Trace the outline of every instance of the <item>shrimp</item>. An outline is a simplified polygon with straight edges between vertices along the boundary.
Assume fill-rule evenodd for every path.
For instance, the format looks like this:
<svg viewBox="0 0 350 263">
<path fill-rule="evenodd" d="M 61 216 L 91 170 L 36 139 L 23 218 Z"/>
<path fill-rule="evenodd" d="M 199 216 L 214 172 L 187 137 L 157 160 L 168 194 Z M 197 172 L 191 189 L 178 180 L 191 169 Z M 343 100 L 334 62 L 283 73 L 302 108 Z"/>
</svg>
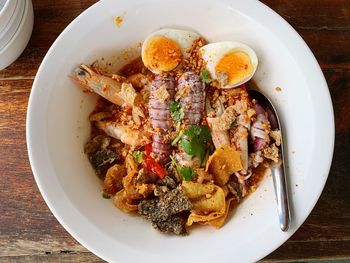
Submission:
<svg viewBox="0 0 350 263">
<path fill-rule="evenodd" d="M 83 88 L 89 91 L 97 94 L 115 104 L 119 106 L 128 106 L 132 108 L 132 115 L 135 123 L 140 124 L 141 122 L 140 117 L 145 119 L 145 115 L 141 107 L 144 103 L 142 94 L 135 91 L 133 87 L 132 82 L 136 82 L 135 78 L 130 80 L 121 76 L 103 71 L 94 63 L 91 67 L 85 66 L 87 65 L 82 65 L 75 69 L 73 75 L 71 75 L 72 80 Z M 141 75 L 136 78 L 140 79 Z"/>
<path fill-rule="evenodd" d="M 151 134 L 147 132 L 147 129 L 135 130 L 125 125 L 121 125 L 117 123 L 109 121 L 99 121 L 95 123 L 97 127 L 102 130 L 108 135 L 119 140 L 124 143 L 131 146 L 132 148 L 136 148 L 147 144 L 151 142 L 150 141 Z"/>
<path fill-rule="evenodd" d="M 141 73 L 137 73 L 132 75 L 131 75 L 127 77 L 127 79 L 135 88 L 142 89 L 148 86 L 151 81 L 149 77 L 148 76 Z"/>
</svg>

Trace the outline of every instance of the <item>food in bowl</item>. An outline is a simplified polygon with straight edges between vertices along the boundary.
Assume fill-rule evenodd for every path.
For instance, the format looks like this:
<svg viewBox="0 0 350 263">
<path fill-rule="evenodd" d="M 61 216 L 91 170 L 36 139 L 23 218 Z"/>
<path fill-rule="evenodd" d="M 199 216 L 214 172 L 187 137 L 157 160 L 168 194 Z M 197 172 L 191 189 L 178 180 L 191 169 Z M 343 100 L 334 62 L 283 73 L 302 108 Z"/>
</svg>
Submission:
<svg viewBox="0 0 350 263">
<path fill-rule="evenodd" d="M 82 64 L 74 70 L 71 77 L 82 89 L 101 95 L 95 108 L 88 118 L 91 123 L 91 137 L 84 149 L 96 173 L 103 181 L 103 197 L 112 198 L 114 205 L 124 212 L 130 213 L 135 212 L 151 222 L 154 227 L 160 231 L 180 235 L 187 234 L 187 228 L 195 223 L 208 224 L 217 228 L 223 226 L 229 211 L 238 205 L 244 197 L 255 191 L 269 166 L 280 161 L 279 155 L 281 140 L 280 131 L 272 129 L 267 112 L 257 101 L 250 99 L 247 90 L 256 87 L 251 80 L 258 65 L 257 56 L 251 48 L 239 42 L 225 42 L 209 43 L 195 32 L 166 28 L 150 34 L 143 43 L 140 58 L 132 61 L 117 72 L 108 72 L 96 62 L 89 66 Z"/>
</svg>

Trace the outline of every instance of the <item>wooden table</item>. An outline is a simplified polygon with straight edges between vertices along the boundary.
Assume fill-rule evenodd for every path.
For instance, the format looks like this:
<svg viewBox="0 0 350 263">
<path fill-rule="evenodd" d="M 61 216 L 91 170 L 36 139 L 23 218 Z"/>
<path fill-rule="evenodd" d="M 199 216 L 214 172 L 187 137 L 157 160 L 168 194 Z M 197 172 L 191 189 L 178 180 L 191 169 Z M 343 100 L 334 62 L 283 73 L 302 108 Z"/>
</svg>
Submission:
<svg viewBox="0 0 350 263">
<path fill-rule="evenodd" d="M 5 70 L 0 71 L 0 246 L 0 262 L 101 262 L 101 260 L 79 244 L 67 233 L 50 212 L 40 194 L 33 178 L 27 155 L 25 133 L 25 122 L 28 99 L 34 77 L 41 62 L 48 49 L 59 34 L 69 23 L 85 9 L 94 3 L 94 0 L 64 0 L 57 1 L 33 0 L 35 15 L 35 24 L 33 34 L 28 46 L 20 58 Z M 350 83 L 350 0 L 262 0 L 288 21 L 301 35 L 313 51 L 321 66 L 326 77 L 333 100 L 336 123 L 336 137 L 334 158 L 328 181 L 319 201 L 311 214 L 298 231 L 282 246 L 263 260 L 265 262 L 295 261 L 302 262 L 313 260 L 333 260 L 350 259 Z"/>
</svg>

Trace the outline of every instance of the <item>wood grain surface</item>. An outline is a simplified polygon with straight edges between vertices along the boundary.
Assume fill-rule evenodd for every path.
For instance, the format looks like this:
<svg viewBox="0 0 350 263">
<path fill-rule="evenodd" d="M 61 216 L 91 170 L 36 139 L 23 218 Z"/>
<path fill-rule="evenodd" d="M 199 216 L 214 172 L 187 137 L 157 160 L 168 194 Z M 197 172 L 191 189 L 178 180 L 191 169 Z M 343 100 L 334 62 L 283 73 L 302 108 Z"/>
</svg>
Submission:
<svg viewBox="0 0 350 263">
<path fill-rule="evenodd" d="M 67 233 L 50 212 L 40 194 L 33 178 L 27 155 L 25 133 L 25 124 L 27 104 L 33 80 L 40 64 L 48 49 L 63 29 L 77 16 L 96 1 L 90 0 L 33 0 L 35 19 L 33 35 L 25 51 L 15 63 L 0 72 L 0 247 L 0 262 L 104 262 L 84 248 Z M 283 245 L 264 259 L 263 262 L 308 262 L 314 260 L 321 260 L 325 262 L 332 260 L 350 261 L 350 56 L 350 0 L 263 0 L 263 2 L 285 18 L 301 35 L 314 53 L 321 66 L 327 80 L 333 101 L 336 124 L 336 136 L 334 157 L 328 181 L 320 198 L 311 214 L 297 232 Z"/>
</svg>

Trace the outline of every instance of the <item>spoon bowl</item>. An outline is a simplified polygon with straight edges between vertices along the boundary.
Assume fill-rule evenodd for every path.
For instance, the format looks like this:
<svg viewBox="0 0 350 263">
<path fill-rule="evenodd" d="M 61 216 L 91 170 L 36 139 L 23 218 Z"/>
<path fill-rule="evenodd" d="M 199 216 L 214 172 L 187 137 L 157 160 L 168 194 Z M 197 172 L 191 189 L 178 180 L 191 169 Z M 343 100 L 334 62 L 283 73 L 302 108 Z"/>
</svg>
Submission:
<svg viewBox="0 0 350 263">
<path fill-rule="evenodd" d="M 259 103 L 265 110 L 267 113 L 270 124 L 272 130 L 281 130 L 281 142 L 280 151 L 281 161 L 274 165 L 270 166 L 271 171 L 273 179 L 274 186 L 276 199 L 277 203 L 277 208 L 279 219 L 280 226 L 281 230 L 285 232 L 288 230 L 290 223 L 290 214 L 288 192 L 287 190 L 286 173 L 284 166 L 285 160 L 284 156 L 284 152 L 282 132 L 282 128 L 275 108 L 272 103 L 264 94 L 257 90 L 249 90 L 248 92 L 251 99 L 256 99 Z"/>
</svg>

